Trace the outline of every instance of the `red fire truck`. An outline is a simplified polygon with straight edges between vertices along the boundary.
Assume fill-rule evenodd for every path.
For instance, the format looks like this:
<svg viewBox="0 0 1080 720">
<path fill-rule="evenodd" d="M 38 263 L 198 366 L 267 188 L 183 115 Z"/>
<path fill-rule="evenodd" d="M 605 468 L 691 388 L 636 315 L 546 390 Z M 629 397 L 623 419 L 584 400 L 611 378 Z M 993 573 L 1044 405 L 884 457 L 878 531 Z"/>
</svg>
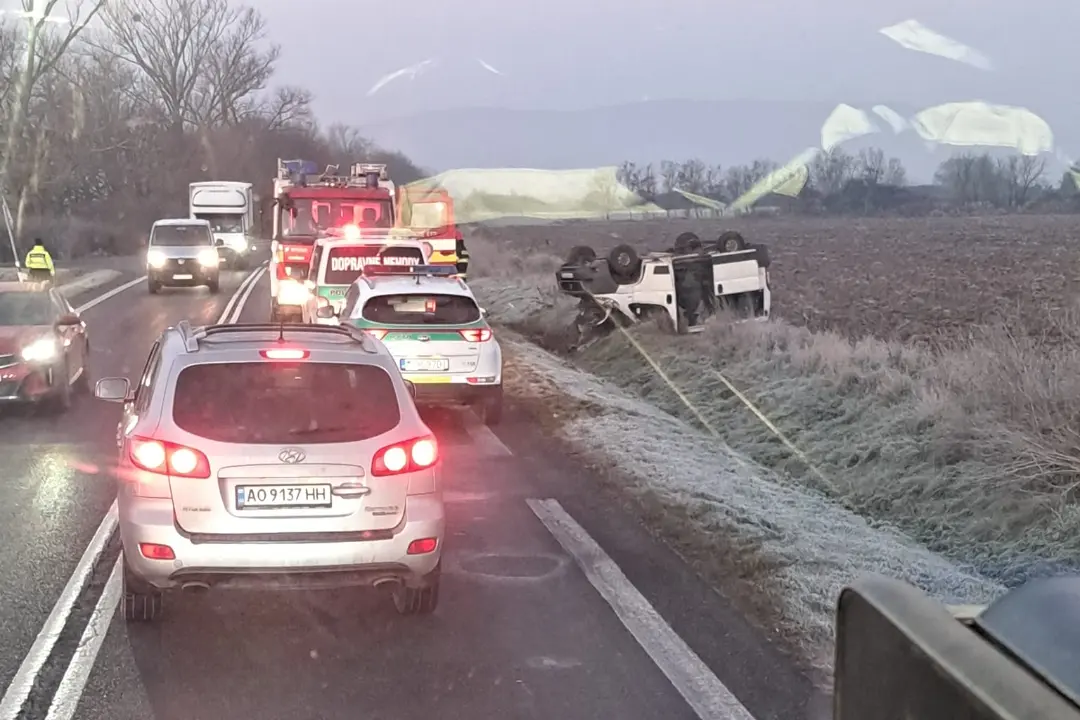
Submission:
<svg viewBox="0 0 1080 720">
<path fill-rule="evenodd" d="M 403 186 L 398 189 L 398 227 L 409 229 L 430 248 L 431 264 L 455 265 L 463 279 L 467 272 L 468 257 L 462 234 L 456 225 L 453 200 L 449 192 L 443 189 Z"/>
<path fill-rule="evenodd" d="M 313 161 L 279 159 L 274 185 L 274 208 L 271 261 L 269 271 L 271 282 L 271 319 L 275 322 L 287 320 L 302 322 L 302 309 L 311 291 L 307 277 L 316 240 L 348 225 L 378 233 L 390 233 L 396 218 L 395 189 L 388 177 L 385 164 L 363 163 L 353 164 L 348 175 L 339 175 L 337 166 L 327 166 L 321 173 Z"/>
</svg>

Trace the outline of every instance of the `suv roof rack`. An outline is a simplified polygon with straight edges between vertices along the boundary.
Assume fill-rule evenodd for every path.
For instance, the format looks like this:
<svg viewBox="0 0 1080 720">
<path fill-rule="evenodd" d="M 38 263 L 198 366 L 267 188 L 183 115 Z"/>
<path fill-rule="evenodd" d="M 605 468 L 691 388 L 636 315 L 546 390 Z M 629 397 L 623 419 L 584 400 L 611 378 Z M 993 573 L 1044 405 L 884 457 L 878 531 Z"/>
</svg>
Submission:
<svg viewBox="0 0 1080 720">
<path fill-rule="evenodd" d="M 348 339 L 359 344 L 366 353 L 377 353 L 371 338 L 365 331 L 350 325 L 343 326 L 276 323 L 222 324 L 199 327 L 192 327 L 189 321 L 183 319 L 173 328 L 179 333 L 185 344 L 186 352 L 195 352 L 199 350 L 199 341 L 219 335 L 234 333 L 279 333 L 279 339 L 284 339 L 286 333 L 293 333 L 313 335 L 330 333 L 339 337 Z"/>
</svg>

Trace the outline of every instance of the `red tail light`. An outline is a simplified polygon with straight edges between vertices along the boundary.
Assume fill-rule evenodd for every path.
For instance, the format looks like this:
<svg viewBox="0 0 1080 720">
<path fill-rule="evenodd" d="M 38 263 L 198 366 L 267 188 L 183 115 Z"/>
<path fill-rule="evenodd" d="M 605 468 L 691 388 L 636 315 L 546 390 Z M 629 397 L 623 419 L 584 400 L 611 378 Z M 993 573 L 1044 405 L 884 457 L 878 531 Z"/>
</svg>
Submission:
<svg viewBox="0 0 1080 720">
<path fill-rule="evenodd" d="M 308 350 L 289 348 L 280 348 L 278 349 L 270 349 L 260 351 L 260 355 L 265 358 L 271 360 L 304 360 L 308 358 L 310 354 Z"/>
<path fill-rule="evenodd" d="M 381 340 L 385 337 L 389 330 L 381 329 L 370 329 L 365 332 L 377 339 Z"/>
<path fill-rule="evenodd" d="M 395 475 L 427 469 L 432 467 L 439 461 L 439 456 L 437 442 L 433 436 L 425 436 L 405 442 L 395 444 L 381 449 L 375 456 L 372 463 L 372 475 L 380 477 Z"/>
<path fill-rule="evenodd" d="M 132 437 L 130 448 L 130 459 L 135 466 L 143 470 L 158 474 L 199 479 L 207 478 L 211 475 L 209 461 L 203 453 L 192 448 L 172 443 L 141 437 Z"/>
<path fill-rule="evenodd" d="M 491 340 L 493 334 L 491 329 L 487 328 L 482 328 L 480 329 L 475 329 L 461 330 L 459 331 L 465 340 L 472 342 L 483 342 Z"/>
</svg>

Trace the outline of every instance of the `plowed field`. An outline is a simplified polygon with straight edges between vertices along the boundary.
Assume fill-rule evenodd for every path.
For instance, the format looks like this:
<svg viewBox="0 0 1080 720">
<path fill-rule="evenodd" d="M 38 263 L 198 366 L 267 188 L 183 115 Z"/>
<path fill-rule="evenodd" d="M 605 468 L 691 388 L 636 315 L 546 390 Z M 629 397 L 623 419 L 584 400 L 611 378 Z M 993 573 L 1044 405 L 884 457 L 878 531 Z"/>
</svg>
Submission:
<svg viewBox="0 0 1080 720">
<path fill-rule="evenodd" d="M 662 220 L 572 224 L 489 229 L 483 234 L 522 249 L 528 248 L 563 255 L 572 245 L 587 244 L 600 250 L 625 241 L 640 249 L 663 249 L 680 233 L 690 229 L 709 238 L 728 228 L 740 230 L 750 242 L 768 244 L 773 261 L 771 272 L 775 313 L 790 322 L 817 330 L 830 329 L 851 337 L 866 336 L 918 340 L 963 334 L 972 326 L 1004 320 L 1017 331 L 1054 335 L 1060 313 L 1076 309 L 1080 298 L 1080 216 L 1015 216 L 971 218 L 859 219 L 760 218 L 720 221 Z"/>
</svg>

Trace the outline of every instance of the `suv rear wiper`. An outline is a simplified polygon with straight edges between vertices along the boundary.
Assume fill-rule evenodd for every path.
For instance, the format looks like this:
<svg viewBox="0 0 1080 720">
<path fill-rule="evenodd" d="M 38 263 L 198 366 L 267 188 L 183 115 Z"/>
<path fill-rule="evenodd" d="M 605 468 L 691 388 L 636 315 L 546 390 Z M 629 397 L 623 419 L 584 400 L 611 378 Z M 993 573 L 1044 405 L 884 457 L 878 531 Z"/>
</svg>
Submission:
<svg viewBox="0 0 1080 720">
<path fill-rule="evenodd" d="M 287 434 L 292 435 L 310 435 L 323 432 L 330 433 L 345 431 L 350 428 L 343 426 L 327 426 L 329 427 L 306 428 L 290 430 Z"/>
</svg>

